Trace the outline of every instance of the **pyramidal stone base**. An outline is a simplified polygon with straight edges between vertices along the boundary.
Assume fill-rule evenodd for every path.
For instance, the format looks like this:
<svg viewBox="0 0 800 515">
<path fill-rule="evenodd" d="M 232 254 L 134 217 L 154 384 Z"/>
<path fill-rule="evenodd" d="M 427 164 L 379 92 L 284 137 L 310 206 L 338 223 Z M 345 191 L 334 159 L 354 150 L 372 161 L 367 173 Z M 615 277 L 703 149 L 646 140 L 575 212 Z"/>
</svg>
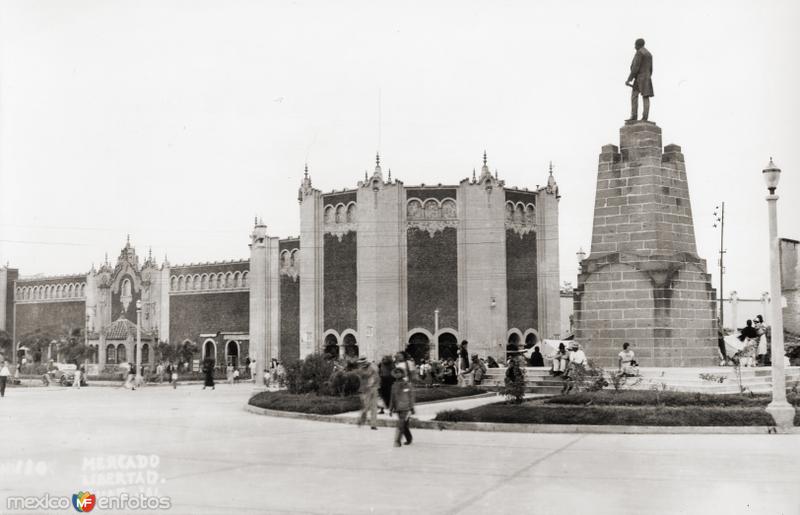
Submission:
<svg viewBox="0 0 800 515">
<path fill-rule="evenodd" d="M 624 342 L 630 342 L 640 366 L 689 367 L 710 366 L 719 363 L 717 340 L 716 293 L 712 287 L 705 263 L 697 254 L 684 158 L 679 145 L 662 146 L 661 130 L 654 122 L 626 122 L 620 130 L 620 146 L 608 145 L 603 147 L 599 158 L 591 253 L 582 263 L 574 299 L 575 339 L 584 345 L 589 358 L 604 366 L 615 366 Z"/>
</svg>

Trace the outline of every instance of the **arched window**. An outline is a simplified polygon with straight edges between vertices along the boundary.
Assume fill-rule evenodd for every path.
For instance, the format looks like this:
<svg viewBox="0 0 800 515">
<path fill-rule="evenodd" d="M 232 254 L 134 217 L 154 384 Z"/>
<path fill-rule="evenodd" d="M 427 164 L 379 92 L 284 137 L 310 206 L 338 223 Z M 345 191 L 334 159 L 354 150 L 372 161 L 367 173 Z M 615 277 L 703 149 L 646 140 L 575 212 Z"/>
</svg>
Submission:
<svg viewBox="0 0 800 515">
<path fill-rule="evenodd" d="M 225 280 L 226 288 L 232 288 L 234 287 L 232 274 L 229 271 L 225 276 Z"/>
<path fill-rule="evenodd" d="M 178 281 L 176 276 L 172 276 L 171 279 L 171 290 L 175 291 L 178 287 Z"/>
<path fill-rule="evenodd" d="M 127 361 L 127 357 L 126 348 L 124 344 L 118 344 L 117 346 L 116 353 L 117 363 L 122 363 Z"/>
<path fill-rule="evenodd" d="M 242 287 L 247 287 L 248 285 L 248 272 L 243 272 L 242 277 Z"/>
<path fill-rule="evenodd" d="M 359 353 L 359 348 L 357 344 L 357 341 L 354 335 L 349 333 L 344 336 L 343 340 L 344 348 L 344 352 L 346 357 L 358 357 Z"/>
<path fill-rule="evenodd" d="M 201 285 L 200 278 L 200 276 L 199 275 L 195 275 L 193 279 L 193 289 L 195 290 L 199 290 Z"/>
<path fill-rule="evenodd" d="M 229 341 L 226 345 L 226 364 L 230 366 L 239 367 L 239 347 L 236 341 Z"/>
<path fill-rule="evenodd" d="M 201 289 L 204 290 L 208 289 L 208 276 L 205 274 L 204 273 L 201 277 Z"/>
<path fill-rule="evenodd" d="M 146 343 L 142 345 L 142 354 L 141 363 L 144 364 L 148 364 L 149 362 L 150 348 L 149 344 Z"/>
<path fill-rule="evenodd" d="M 430 345 L 430 341 L 427 335 L 421 332 L 418 332 L 411 335 L 409 339 L 409 342 L 406 348 L 406 352 L 418 363 L 425 359 L 429 359 Z"/>
<path fill-rule="evenodd" d="M 117 356 L 116 347 L 112 344 L 108 344 L 106 350 L 106 364 L 117 364 Z"/>
<path fill-rule="evenodd" d="M 329 334 L 325 337 L 324 344 L 324 354 L 331 358 L 339 358 L 338 338 L 333 334 Z"/>
<path fill-rule="evenodd" d="M 182 276 L 181 275 L 178 279 L 178 289 L 179 291 L 183 291 L 185 288 L 185 278 Z"/>
<path fill-rule="evenodd" d="M 235 272 L 233 275 L 233 286 L 238 288 L 239 287 L 241 286 L 240 279 L 240 274 L 239 272 Z"/>
</svg>

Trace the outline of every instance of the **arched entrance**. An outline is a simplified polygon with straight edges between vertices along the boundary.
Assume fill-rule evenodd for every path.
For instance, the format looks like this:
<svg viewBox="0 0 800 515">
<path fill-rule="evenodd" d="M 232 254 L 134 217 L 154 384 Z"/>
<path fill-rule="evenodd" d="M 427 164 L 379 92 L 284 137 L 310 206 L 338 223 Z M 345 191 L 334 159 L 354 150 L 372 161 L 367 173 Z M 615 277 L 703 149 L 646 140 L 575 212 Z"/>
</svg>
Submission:
<svg viewBox="0 0 800 515">
<path fill-rule="evenodd" d="M 526 336 L 525 341 L 525 347 L 526 349 L 531 348 L 537 344 L 538 342 L 536 335 L 534 333 L 530 333 Z"/>
<path fill-rule="evenodd" d="M 421 332 L 417 332 L 410 335 L 409 342 L 406 348 L 406 352 L 413 358 L 415 362 L 419 363 L 423 360 L 429 359 L 430 347 L 430 341 L 427 335 Z"/>
<path fill-rule="evenodd" d="M 343 340 L 344 348 L 344 353 L 346 357 L 358 357 L 359 353 L 359 348 L 357 344 L 357 340 L 353 334 L 348 333 L 344 336 Z"/>
<path fill-rule="evenodd" d="M 338 338 L 333 334 L 329 334 L 325 337 L 324 344 L 323 353 L 327 356 L 332 359 L 337 359 L 339 356 Z"/>
<path fill-rule="evenodd" d="M 441 333 L 438 338 L 438 344 L 439 360 L 446 360 L 450 359 L 454 360 L 457 358 L 458 348 L 458 342 L 456 336 L 451 333 Z"/>
<path fill-rule="evenodd" d="M 515 352 L 519 350 L 520 336 L 516 333 L 511 333 L 508 338 L 507 348 L 507 352 Z"/>
<path fill-rule="evenodd" d="M 204 360 L 216 361 L 215 345 L 212 340 L 206 340 L 203 345 L 203 356 Z"/>
<path fill-rule="evenodd" d="M 239 366 L 239 347 L 236 341 L 229 341 L 226 345 L 226 364 L 230 366 L 237 367 Z"/>
<path fill-rule="evenodd" d="M 123 363 L 127 361 L 127 354 L 125 345 L 121 343 L 117 345 L 117 351 L 116 355 L 117 359 L 117 363 Z"/>
</svg>

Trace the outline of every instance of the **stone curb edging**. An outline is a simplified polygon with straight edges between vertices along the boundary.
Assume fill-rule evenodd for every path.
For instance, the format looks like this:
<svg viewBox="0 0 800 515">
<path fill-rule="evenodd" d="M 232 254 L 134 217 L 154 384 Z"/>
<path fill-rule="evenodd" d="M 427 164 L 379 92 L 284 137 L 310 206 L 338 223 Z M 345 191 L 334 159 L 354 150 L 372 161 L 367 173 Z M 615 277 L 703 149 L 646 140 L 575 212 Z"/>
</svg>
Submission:
<svg viewBox="0 0 800 515">
<path fill-rule="evenodd" d="M 449 422 L 413 419 L 412 428 L 428 429 L 497 432 L 535 433 L 615 434 L 773 434 L 777 433 L 790 434 L 800 434 L 800 427 L 794 427 L 786 431 L 766 426 L 643 426 L 595 425 L 536 424 L 467 422 Z M 245 404 L 244 410 L 253 414 L 283 418 L 297 419 L 356 425 L 359 419 L 350 417 L 292 412 L 267 409 Z M 378 419 L 377 426 L 394 428 L 396 424 L 393 420 Z"/>
</svg>

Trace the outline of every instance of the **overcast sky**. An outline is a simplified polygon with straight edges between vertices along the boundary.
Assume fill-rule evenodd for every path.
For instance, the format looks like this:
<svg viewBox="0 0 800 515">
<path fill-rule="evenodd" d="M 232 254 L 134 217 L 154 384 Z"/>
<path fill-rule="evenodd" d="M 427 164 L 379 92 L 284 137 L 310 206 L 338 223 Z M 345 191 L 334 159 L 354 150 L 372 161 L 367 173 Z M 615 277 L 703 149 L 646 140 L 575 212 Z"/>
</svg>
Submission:
<svg viewBox="0 0 800 515">
<path fill-rule="evenodd" d="M 618 143 L 619 129 L 629 112 L 629 89 L 624 86 L 636 37 L 644 37 L 654 57 L 652 120 L 662 126 L 664 141 L 684 147 L 699 254 L 707 260 L 716 288 L 719 233 L 712 227 L 714 206 L 726 201 L 726 293 L 736 289 L 742 297 L 755 297 L 768 288 L 767 208 L 761 171 L 772 155 L 783 172 L 779 191 L 779 235 L 800 240 L 800 102 L 797 91 L 800 80 L 800 3 L 791 1 L 549 2 L 450 2 L 64 1 L 6 0 L 0 3 L 0 258 L 25 274 L 84 273 L 107 252 L 114 261 L 128 234 L 142 257 L 150 246 L 160 260 L 167 253 L 172 264 L 245 257 L 254 214 L 263 217 L 272 235 L 284 237 L 299 234 L 297 190 L 307 161 L 314 185 L 324 191 L 354 187 L 380 150 L 383 165 L 406 184 L 456 183 L 480 166 L 483 149 L 507 185 L 532 188 L 545 183 L 551 159 L 560 188 L 561 281 L 576 281 L 576 251 L 590 247 L 597 160 L 602 144 Z"/>
</svg>

